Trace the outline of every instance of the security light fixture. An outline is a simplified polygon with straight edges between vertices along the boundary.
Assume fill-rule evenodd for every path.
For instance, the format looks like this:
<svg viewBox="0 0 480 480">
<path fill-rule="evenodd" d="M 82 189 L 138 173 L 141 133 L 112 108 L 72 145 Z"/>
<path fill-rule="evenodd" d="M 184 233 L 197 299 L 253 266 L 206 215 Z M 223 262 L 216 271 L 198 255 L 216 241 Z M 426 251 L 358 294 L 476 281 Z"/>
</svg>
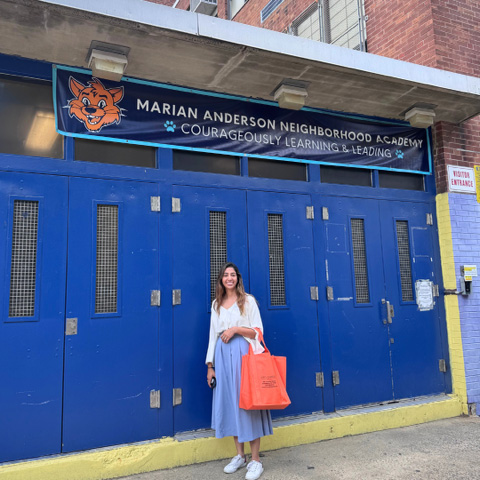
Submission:
<svg viewBox="0 0 480 480">
<path fill-rule="evenodd" d="M 120 81 L 125 72 L 128 62 L 127 58 L 130 50 L 129 47 L 111 44 L 94 40 L 91 43 L 86 59 L 87 65 L 92 71 L 92 75 L 104 79 L 116 81 Z"/>
<path fill-rule="evenodd" d="M 92 71 L 93 76 L 115 81 L 120 81 L 124 73 L 128 63 L 126 55 L 109 52 L 105 52 L 96 49 L 92 49 L 88 62 L 88 66 Z"/>
<path fill-rule="evenodd" d="M 308 95 L 305 82 L 299 83 L 291 83 L 284 81 L 279 85 L 273 93 L 274 100 L 277 101 L 280 107 L 283 108 L 295 110 L 299 110 L 305 105 L 305 101 Z"/>
<path fill-rule="evenodd" d="M 405 120 L 409 122 L 412 127 L 421 128 L 427 128 L 433 125 L 435 116 L 435 113 L 433 109 L 425 108 L 413 107 L 405 113 Z"/>
</svg>

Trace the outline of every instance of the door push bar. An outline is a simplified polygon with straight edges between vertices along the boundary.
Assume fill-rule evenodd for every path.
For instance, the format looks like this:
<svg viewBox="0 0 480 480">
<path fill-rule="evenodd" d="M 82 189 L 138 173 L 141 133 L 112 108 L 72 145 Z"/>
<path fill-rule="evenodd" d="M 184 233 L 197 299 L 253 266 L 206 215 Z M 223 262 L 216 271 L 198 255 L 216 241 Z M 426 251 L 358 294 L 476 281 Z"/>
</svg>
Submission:
<svg viewBox="0 0 480 480">
<path fill-rule="evenodd" d="M 393 305 L 391 305 L 389 301 L 387 301 L 384 299 L 382 299 L 382 304 L 386 304 L 387 314 L 387 319 L 383 319 L 383 323 L 386 324 L 392 324 L 392 320 L 395 315 L 394 313 L 394 309 Z"/>
</svg>

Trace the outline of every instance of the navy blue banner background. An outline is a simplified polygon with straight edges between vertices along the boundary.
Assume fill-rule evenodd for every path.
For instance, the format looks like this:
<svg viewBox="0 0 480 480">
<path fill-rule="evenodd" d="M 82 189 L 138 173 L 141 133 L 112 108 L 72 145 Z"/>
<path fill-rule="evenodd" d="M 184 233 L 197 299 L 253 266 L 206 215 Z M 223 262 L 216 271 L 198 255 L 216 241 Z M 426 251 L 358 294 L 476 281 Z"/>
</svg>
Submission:
<svg viewBox="0 0 480 480">
<path fill-rule="evenodd" d="M 54 93 L 57 130 L 65 135 L 167 147 L 238 154 L 275 159 L 285 159 L 315 163 L 327 163 L 430 173 L 428 131 L 399 123 L 303 109 L 299 111 L 283 110 L 274 104 L 253 101 L 129 79 L 122 82 L 93 79 L 89 72 L 54 66 Z"/>
</svg>

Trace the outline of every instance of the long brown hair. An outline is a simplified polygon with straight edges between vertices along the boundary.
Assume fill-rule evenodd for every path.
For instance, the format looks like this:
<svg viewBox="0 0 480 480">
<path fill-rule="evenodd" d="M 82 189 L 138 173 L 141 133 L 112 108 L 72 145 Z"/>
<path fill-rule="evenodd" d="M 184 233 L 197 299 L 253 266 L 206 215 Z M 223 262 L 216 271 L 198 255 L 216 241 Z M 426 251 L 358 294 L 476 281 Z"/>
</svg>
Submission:
<svg viewBox="0 0 480 480">
<path fill-rule="evenodd" d="M 237 304 L 242 315 L 244 314 L 244 312 L 246 297 L 242 276 L 238 268 L 234 263 L 228 262 L 222 266 L 219 272 L 216 283 L 215 296 L 215 305 L 214 307 L 218 314 L 219 313 L 221 305 L 226 295 L 226 290 L 223 284 L 222 280 L 226 269 L 231 268 L 235 270 L 237 277 L 237 283 L 235 288 L 237 296 Z"/>
</svg>

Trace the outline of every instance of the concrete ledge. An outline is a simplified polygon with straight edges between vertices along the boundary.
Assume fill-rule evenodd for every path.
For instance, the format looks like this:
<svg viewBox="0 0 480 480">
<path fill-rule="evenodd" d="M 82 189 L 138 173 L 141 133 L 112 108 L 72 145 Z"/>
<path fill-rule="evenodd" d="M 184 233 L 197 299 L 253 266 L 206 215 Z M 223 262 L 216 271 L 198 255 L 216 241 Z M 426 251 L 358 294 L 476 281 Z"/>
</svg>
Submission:
<svg viewBox="0 0 480 480">
<path fill-rule="evenodd" d="M 118 447 L 57 456 L 35 460 L 0 465 L 0 479 L 5 480 L 24 480 L 34 478 L 38 480 L 50 480 L 54 478 L 74 480 L 92 480 L 112 478 L 231 457 L 234 454 L 230 437 L 220 440 L 211 437 L 180 441 L 173 438 L 169 438 Z M 418 424 L 436 420 L 460 416 L 464 410 L 459 398 L 455 396 L 448 396 L 443 399 L 402 404 L 346 411 L 330 415 L 321 415 L 322 419 L 300 423 L 295 422 L 274 428 L 274 435 L 262 440 L 262 450 L 273 450 L 331 439 Z"/>
</svg>

